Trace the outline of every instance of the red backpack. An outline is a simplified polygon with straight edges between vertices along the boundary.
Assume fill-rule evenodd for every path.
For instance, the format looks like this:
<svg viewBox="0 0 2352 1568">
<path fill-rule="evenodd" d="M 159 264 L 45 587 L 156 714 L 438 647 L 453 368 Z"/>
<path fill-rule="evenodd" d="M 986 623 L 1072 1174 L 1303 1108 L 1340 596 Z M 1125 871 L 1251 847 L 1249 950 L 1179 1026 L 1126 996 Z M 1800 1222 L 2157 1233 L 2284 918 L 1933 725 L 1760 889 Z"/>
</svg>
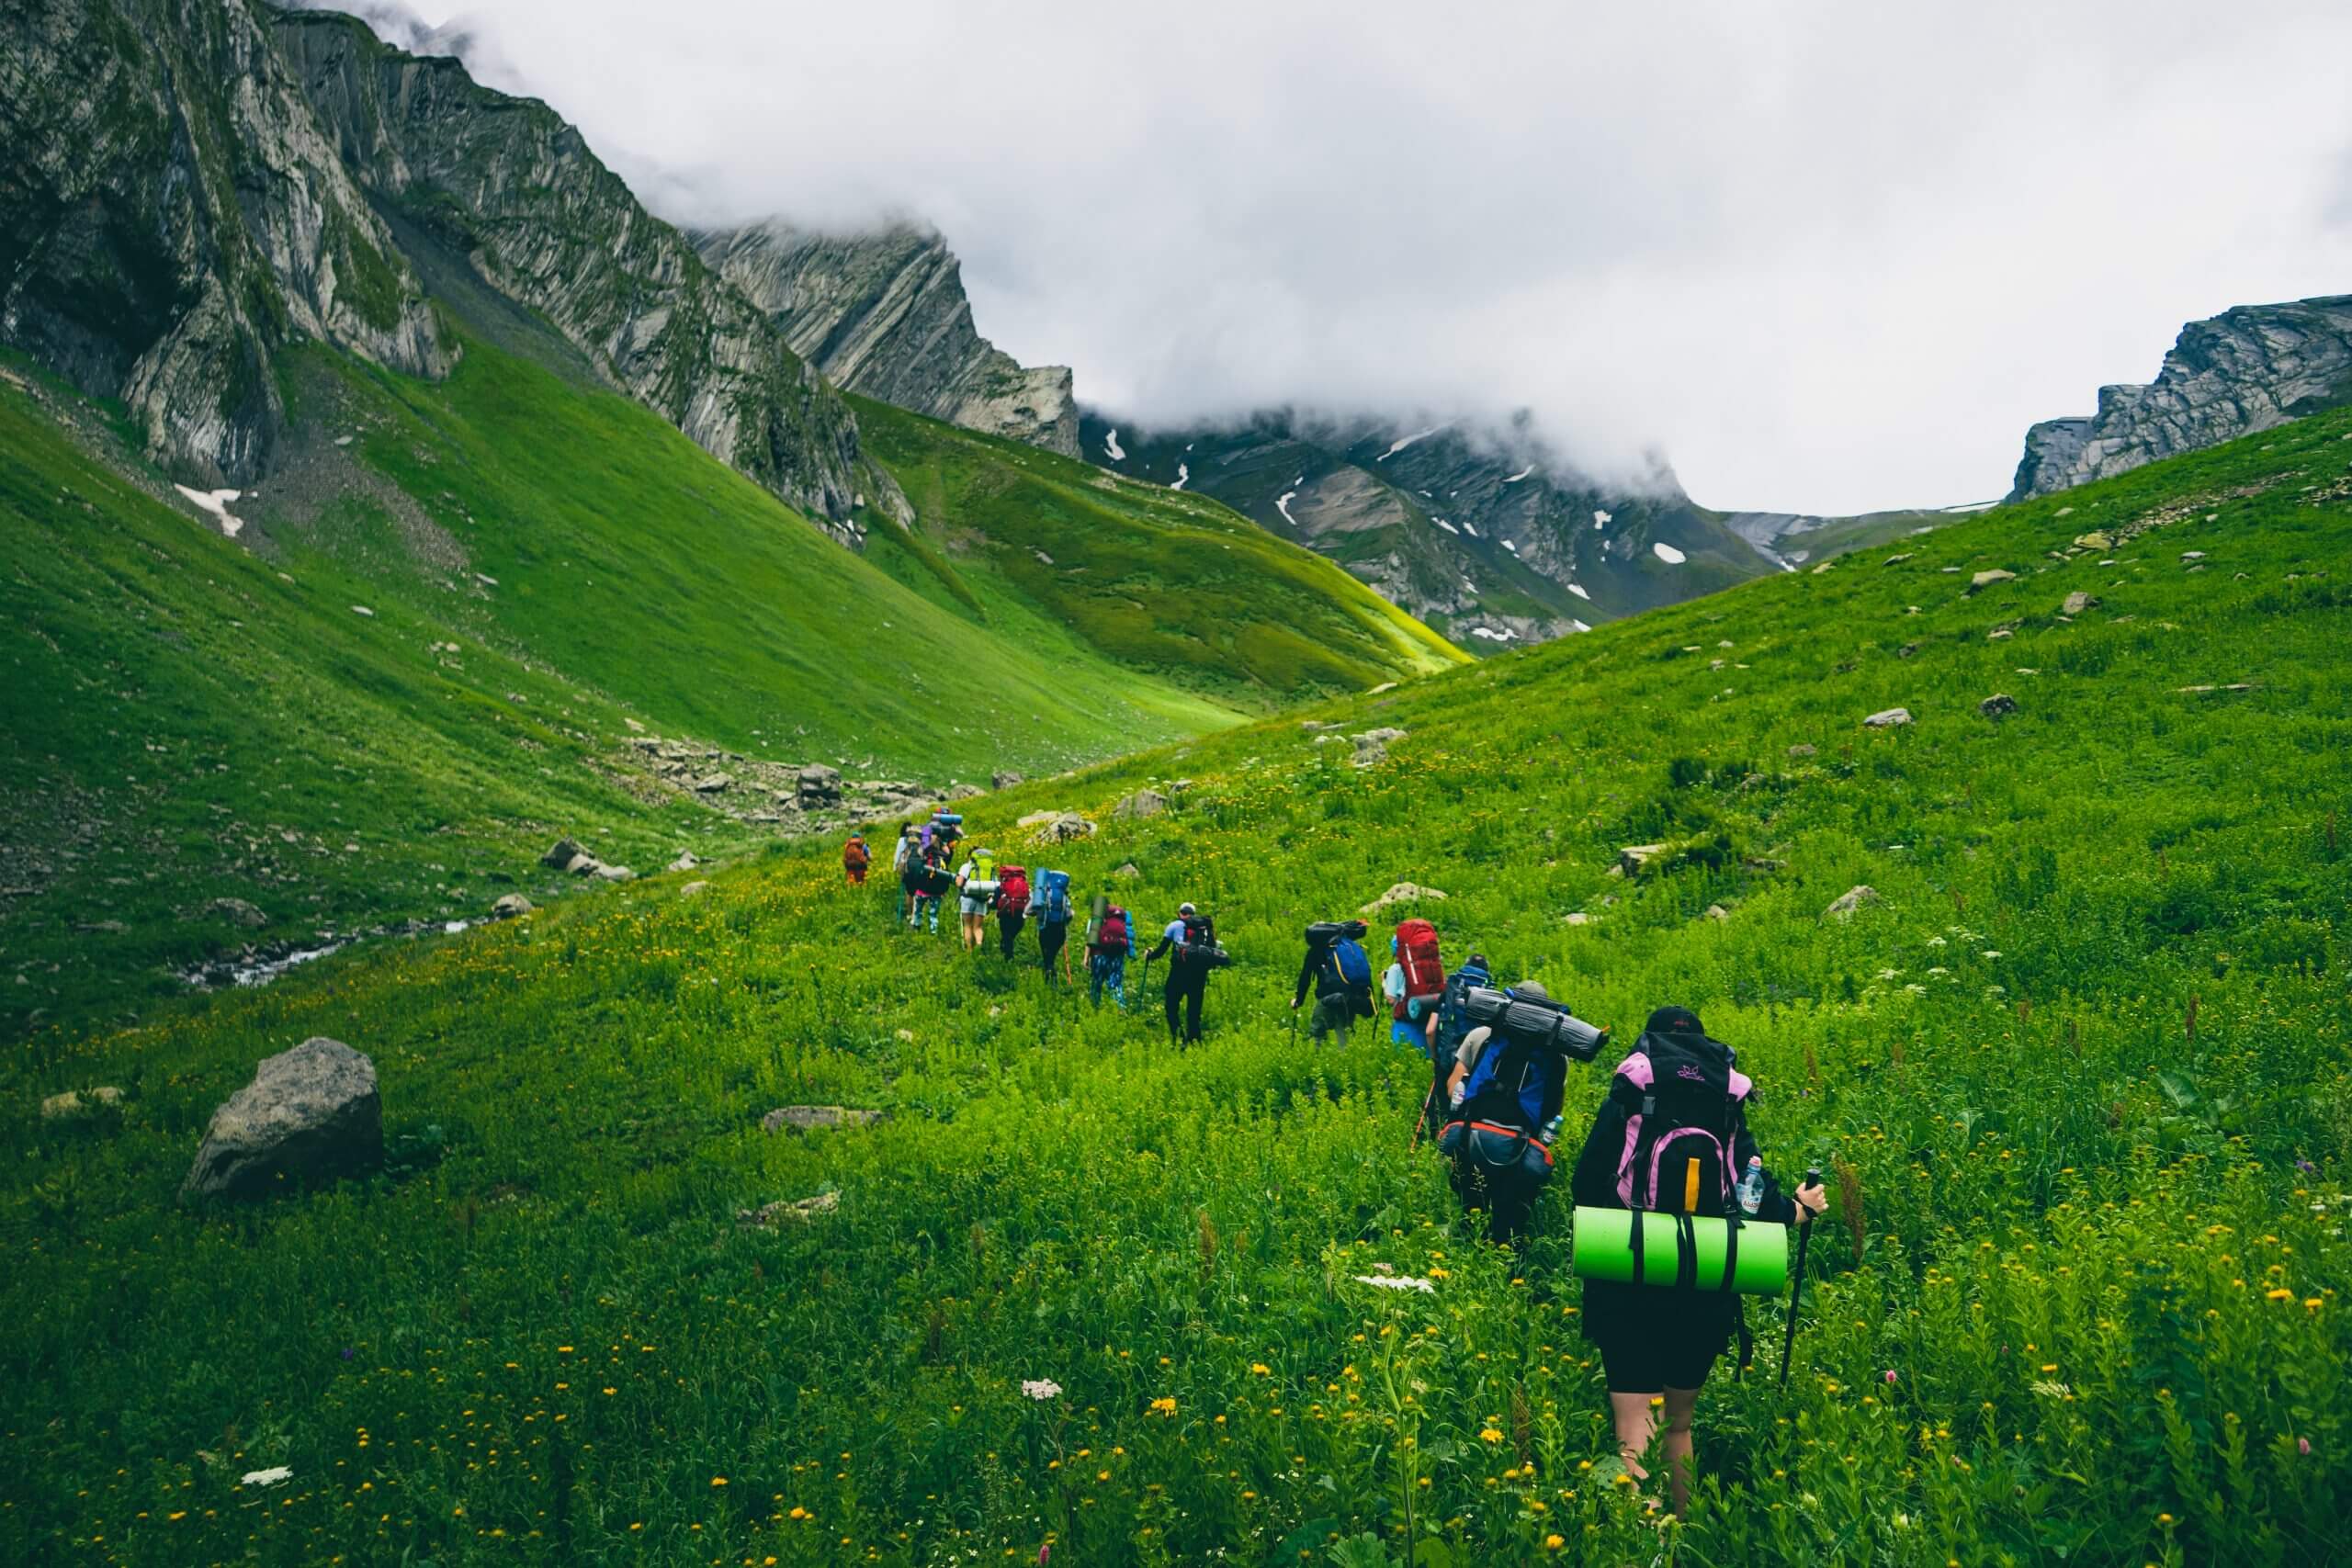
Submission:
<svg viewBox="0 0 2352 1568">
<path fill-rule="evenodd" d="M 1434 999 L 1443 991 L 1446 977 L 1441 959 L 1437 934 L 1431 922 L 1416 917 L 1399 922 L 1396 931 L 1398 962 L 1403 970 L 1404 996 L 1392 1003 L 1392 1017 L 1399 1021 L 1408 1020 L 1408 1003 L 1415 999 Z"/>
<path fill-rule="evenodd" d="M 868 864 L 870 858 L 868 848 L 862 837 L 853 836 L 844 846 L 842 860 L 845 867 L 850 870 L 865 870 Z"/>
<path fill-rule="evenodd" d="M 1124 955 L 1130 946 L 1130 927 L 1128 913 L 1119 906 L 1109 906 L 1096 928 L 1094 939 L 1090 945 L 1095 951 Z"/>
<path fill-rule="evenodd" d="M 998 868 L 999 889 L 995 907 L 999 913 L 1017 913 L 1024 911 L 1030 897 L 1030 887 L 1025 868 L 1016 865 L 1005 865 Z"/>
</svg>

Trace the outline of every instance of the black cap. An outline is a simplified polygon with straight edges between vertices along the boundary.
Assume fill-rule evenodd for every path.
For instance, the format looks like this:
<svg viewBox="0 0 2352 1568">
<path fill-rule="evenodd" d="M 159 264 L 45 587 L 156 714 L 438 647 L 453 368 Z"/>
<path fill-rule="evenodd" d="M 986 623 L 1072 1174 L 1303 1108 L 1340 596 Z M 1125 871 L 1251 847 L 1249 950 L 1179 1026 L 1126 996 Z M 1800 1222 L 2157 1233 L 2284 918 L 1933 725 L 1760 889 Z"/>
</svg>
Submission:
<svg viewBox="0 0 2352 1568">
<path fill-rule="evenodd" d="M 1705 1031 L 1697 1015 L 1690 1010 L 1679 1007 L 1662 1007 L 1653 1011 L 1645 1026 L 1645 1032 L 1652 1034 L 1669 1035 L 1705 1036 Z"/>
</svg>

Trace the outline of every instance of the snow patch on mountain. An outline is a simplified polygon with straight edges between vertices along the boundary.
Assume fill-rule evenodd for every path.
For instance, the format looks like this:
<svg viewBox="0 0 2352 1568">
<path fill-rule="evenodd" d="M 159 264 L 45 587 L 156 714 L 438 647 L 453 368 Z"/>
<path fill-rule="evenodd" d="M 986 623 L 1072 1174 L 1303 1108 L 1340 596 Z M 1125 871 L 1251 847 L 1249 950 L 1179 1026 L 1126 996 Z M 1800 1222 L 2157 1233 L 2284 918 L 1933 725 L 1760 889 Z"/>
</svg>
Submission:
<svg viewBox="0 0 2352 1568">
<path fill-rule="evenodd" d="M 1589 602 L 1591 597 L 1588 591 L 1578 583 L 1571 582 L 1566 585 L 1568 592 Z"/>
<path fill-rule="evenodd" d="M 1104 447 L 1109 457 L 1114 461 L 1124 461 L 1126 455 L 1117 440 L 1118 433 L 1115 427 L 1106 430 L 1104 440 Z"/>
<path fill-rule="evenodd" d="M 1181 460 L 1178 465 L 1177 477 L 1170 488 L 1173 490 L 1182 491 L 1190 477 L 1188 465 Z"/>
<path fill-rule="evenodd" d="M 1653 542 L 1652 551 L 1657 558 L 1668 564 L 1679 565 L 1685 562 L 1688 558 L 1685 553 L 1672 546 L 1662 542 Z"/>
<path fill-rule="evenodd" d="M 1505 484 L 1513 484 L 1525 479 L 1534 472 L 1534 465 L 1529 465 L 1517 472 L 1505 478 L 1501 482 Z"/>
<path fill-rule="evenodd" d="M 1295 527 L 1299 526 L 1289 510 L 1289 504 L 1298 492 L 1295 489 L 1283 492 L 1277 499 L 1277 508 L 1285 522 Z"/>
<path fill-rule="evenodd" d="M 244 525 L 243 520 L 228 512 L 228 504 L 240 499 L 243 491 L 233 489 L 198 491 L 184 485 L 175 484 L 174 488 L 193 504 L 212 516 L 219 522 L 224 535 L 232 538 L 237 536 Z"/>
<path fill-rule="evenodd" d="M 1441 425 L 1431 427 L 1397 438 L 1375 461 L 1384 461 L 1419 442 L 1437 434 L 1447 427 Z"/>
</svg>

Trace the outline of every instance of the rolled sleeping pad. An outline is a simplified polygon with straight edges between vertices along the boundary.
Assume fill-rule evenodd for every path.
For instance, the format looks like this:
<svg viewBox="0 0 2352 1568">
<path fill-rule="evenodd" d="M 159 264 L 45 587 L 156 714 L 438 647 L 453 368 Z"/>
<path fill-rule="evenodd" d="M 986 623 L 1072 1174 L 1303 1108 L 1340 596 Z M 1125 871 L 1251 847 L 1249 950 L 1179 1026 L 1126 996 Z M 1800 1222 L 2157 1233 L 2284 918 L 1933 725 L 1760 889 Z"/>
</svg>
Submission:
<svg viewBox="0 0 2352 1568">
<path fill-rule="evenodd" d="M 1688 1226 L 1696 1247 L 1692 1287 L 1703 1291 L 1723 1291 L 1725 1254 L 1731 1226 L 1725 1219 L 1649 1210 L 1641 1213 L 1643 1265 L 1638 1283 L 1670 1288 L 1678 1283 L 1684 1227 Z M 1578 1278 L 1628 1283 L 1636 1282 L 1633 1240 L 1634 1211 L 1578 1205 L 1573 1213 L 1572 1271 Z M 1775 1294 L 1787 1288 L 1789 1274 L 1789 1229 L 1781 1224 L 1748 1220 L 1739 1225 L 1731 1289 L 1739 1293 Z"/>
<path fill-rule="evenodd" d="M 997 880 L 967 879 L 964 885 L 964 894 L 968 897 L 992 897 L 1000 891 L 1001 884 Z"/>
</svg>

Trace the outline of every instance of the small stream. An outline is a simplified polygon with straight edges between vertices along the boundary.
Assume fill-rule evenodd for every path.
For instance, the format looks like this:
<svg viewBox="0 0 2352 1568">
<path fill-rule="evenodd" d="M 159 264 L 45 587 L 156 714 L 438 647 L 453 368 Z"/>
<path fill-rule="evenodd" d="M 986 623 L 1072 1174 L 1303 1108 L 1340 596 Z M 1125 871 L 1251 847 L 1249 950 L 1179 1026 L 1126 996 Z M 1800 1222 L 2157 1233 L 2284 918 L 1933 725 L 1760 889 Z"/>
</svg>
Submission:
<svg viewBox="0 0 2352 1568">
<path fill-rule="evenodd" d="M 197 990 L 265 987 L 294 969 L 365 941 L 391 937 L 413 937 L 435 931 L 456 935 L 478 922 L 453 919 L 442 921 L 412 920 L 351 933 L 321 932 L 316 942 L 306 946 L 288 942 L 267 943 L 203 961 L 176 972 L 178 978 Z"/>
</svg>

